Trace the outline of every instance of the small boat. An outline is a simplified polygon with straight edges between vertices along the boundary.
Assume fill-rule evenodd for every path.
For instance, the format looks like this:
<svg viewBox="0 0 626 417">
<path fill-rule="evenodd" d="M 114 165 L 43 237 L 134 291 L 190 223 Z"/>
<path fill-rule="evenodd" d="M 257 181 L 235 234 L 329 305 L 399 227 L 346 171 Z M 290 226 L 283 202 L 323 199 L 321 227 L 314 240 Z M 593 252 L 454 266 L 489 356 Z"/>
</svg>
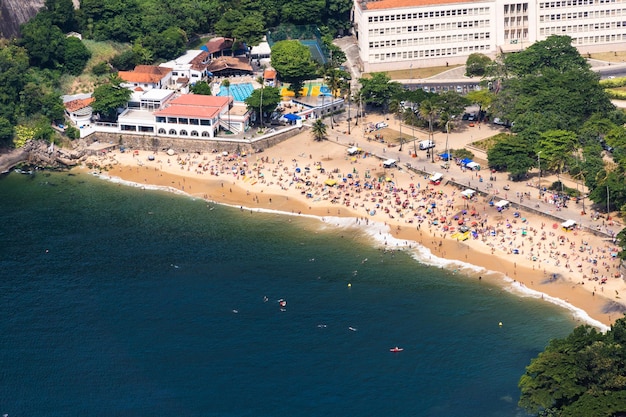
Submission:
<svg viewBox="0 0 626 417">
<path fill-rule="evenodd" d="M 396 347 L 388 349 L 391 351 L 389 352 L 401 352 L 405 349 L 396 346 Z"/>
</svg>

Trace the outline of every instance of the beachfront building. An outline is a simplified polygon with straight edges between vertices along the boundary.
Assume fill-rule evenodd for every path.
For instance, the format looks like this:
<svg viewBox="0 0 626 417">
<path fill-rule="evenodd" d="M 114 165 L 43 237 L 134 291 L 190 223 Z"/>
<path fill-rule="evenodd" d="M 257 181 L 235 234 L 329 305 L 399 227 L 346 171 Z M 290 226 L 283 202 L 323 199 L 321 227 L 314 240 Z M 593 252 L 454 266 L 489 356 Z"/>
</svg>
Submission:
<svg viewBox="0 0 626 417">
<path fill-rule="evenodd" d="M 158 90 L 154 89 L 144 94 L 140 107 L 127 108 L 118 118 L 116 131 L 137 134 L 149 134 L 161 137 L 172 137 L 206 139 L 215 138 L 220 130 L 229 131 L 236 134 L 246 131 L 249 127 L 250 112 L 244 104 L 233 103 L 233 97 L 222 97 L 187 94 L 174 97 L 174 92 L 170 90 Z"/>
<path fill-rule="evenodd" d="M 133 91 L 146 91 L 152 89 L 162 89 L 167 88 L 172 85 L 172 69 L 165 67 L 149 65 L 138 65 L 131 71 L 119 71 L 118 75 L 123 81 L 120 85 Z"/>
<path fill-rule="evenodd" d="M 176 90 L 182 93 L 189 93 L 189 85 L 193 85 L 197 82 L 205 80 L 210 74 L 207 68 L 210 60 L 208 52 L 203 50 L 188 50 L 185 54 L 171 61 L 160 64 L 159 67 L 171 68 L 171 80 L 174 85 Z"/>
<path fill-rule="evenodd" d="M 493 57 L 500 53 L 521 50 L 552 35 L 569 35 L 581 53 L 622 50 L 626 48 L 626 6 L 626 0 L 538 0 L 534 2 L 519 0 L 492 0 L 478 1 L 456 0 L 354 0 L 352 19 L 365 72 L 381 71 L 453 64 L 463 64 L 471 53 L 480 53 Z"/>
<path fill-rule="evenodd" d="M 95 99 L 89 94 L 79 94 L 81 95 L 69 96 L 63 96 L 63 99 L 66 117 L 70 119 L 71 122 L 79 128 L 82 128 L 90 124 L 93 111 L 91 105 Z"/>
<path fill-rule="evenodd" d="M 227 130 L 229 108 L 233 103 L 232 97 L 221 97 L 189 94 L 179 96 L 172 100 L 163 108 L 154 112 L 157 135 L 196 138 L 214 138 L 221 126 Z"/>
</svg>

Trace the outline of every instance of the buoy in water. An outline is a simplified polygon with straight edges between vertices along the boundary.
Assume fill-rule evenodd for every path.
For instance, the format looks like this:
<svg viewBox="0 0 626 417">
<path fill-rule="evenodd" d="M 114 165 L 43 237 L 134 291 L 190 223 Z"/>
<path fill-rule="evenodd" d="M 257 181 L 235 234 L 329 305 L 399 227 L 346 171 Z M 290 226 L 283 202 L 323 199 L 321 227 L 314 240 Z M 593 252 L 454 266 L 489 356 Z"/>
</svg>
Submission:
<svg viewBox="0 0 626 417">
<path fill-rule="evenodd" d="M 351 287 L 351 283 L 347 283 L 349 284 L 346 286 Z"/>
<path fill-rule="evenodd" d="M 500 327 L 504 326 L 503 325 L 502 321 L 501 323 L 500 321 L 498 325 L 500 326 L 498 327 Z"/>
</svg>

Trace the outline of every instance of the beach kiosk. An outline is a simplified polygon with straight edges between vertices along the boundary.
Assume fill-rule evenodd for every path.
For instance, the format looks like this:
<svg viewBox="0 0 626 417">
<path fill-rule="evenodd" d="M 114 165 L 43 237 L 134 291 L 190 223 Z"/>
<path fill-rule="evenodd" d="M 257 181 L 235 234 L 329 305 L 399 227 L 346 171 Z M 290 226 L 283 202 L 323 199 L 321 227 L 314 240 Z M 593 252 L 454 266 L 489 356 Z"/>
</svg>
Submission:
<svg viewBox="0 0 626 417">
<path fill-rule="evenodd" d="M 441 182 L 443 178 L 443 175 L 444 174 L 435 172 L 435 173 L 432 174 L 429 179 L 431 184 L 435 185 L 439 185 Z"/>
<path fill-rule="evenodd" d="M 509 201 L 505 200 L 499 200 L 495 205 L 495 206 L 499 212 L 509 207 L 510 203 Z"/>
<path fill-rule="evenodd" d="M 561 224 L 561 228 L 562 227 L 564 231 L 569 231 L 573 230 L 576 226 L 577 225 L 576 221 L 572 220 L 567 220 Z"/>
<path fill-rule="evenodd" d="M 462 197 L 469 200 L 470 199 L 476 194 L 476 191 L 472 189 L 467 189 L 463 191 L 461 193 Z"/>
<path fill-rule="evenodd" d="M 465 167 L 474 171 L 479 171 L 480 169 L 480 165 L 477 163 L 473 161 L 471 161 L 464 166 L 467 166 Z"/>
<path fill-rule="evenodd" d="M 388 159 L 383 162 L 383 167 L 386 168 L 391 168 L 396 166 L 397 161 L 393 159 Z"/>
<path fill-rule="evenodd" d="M 362 149 L 357 147 L 352 146 L 354 147 L 347 148 L 347 154 L 351 156 L 359 154 L 362 152 Z"/>
</svg>

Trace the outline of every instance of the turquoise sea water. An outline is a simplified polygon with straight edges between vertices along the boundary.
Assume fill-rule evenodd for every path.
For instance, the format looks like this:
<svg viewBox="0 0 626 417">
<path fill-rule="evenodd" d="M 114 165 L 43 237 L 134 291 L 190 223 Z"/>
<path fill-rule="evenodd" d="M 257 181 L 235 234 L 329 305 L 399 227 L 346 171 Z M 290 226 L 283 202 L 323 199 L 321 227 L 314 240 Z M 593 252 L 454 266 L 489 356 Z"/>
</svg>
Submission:
<svg viewBox="0 0 626 417">
<path fill-rule="evenodd" d="M 37 174 L 33 176 L 11 174 L 0 179 L 0 341 L 0 412 L 15 416 L 415 416 L 519 416 L 517 382 L 528 362 L 554 337 L 564 337 L 574 326 L 568 313 L 539 301 L 518 297 L 489 284 L 419 263 L 405 252 L 383 252 L 359 230 L 347 228 L 334 229 L 317 220 L 217 206 L 189 197 L 110 184 L 86 174 Z M 390 353 L 393 346 L 405 348 L 401 353 Z M 279 299 L 288 302 L 281 312 Z"/>
</svg>

